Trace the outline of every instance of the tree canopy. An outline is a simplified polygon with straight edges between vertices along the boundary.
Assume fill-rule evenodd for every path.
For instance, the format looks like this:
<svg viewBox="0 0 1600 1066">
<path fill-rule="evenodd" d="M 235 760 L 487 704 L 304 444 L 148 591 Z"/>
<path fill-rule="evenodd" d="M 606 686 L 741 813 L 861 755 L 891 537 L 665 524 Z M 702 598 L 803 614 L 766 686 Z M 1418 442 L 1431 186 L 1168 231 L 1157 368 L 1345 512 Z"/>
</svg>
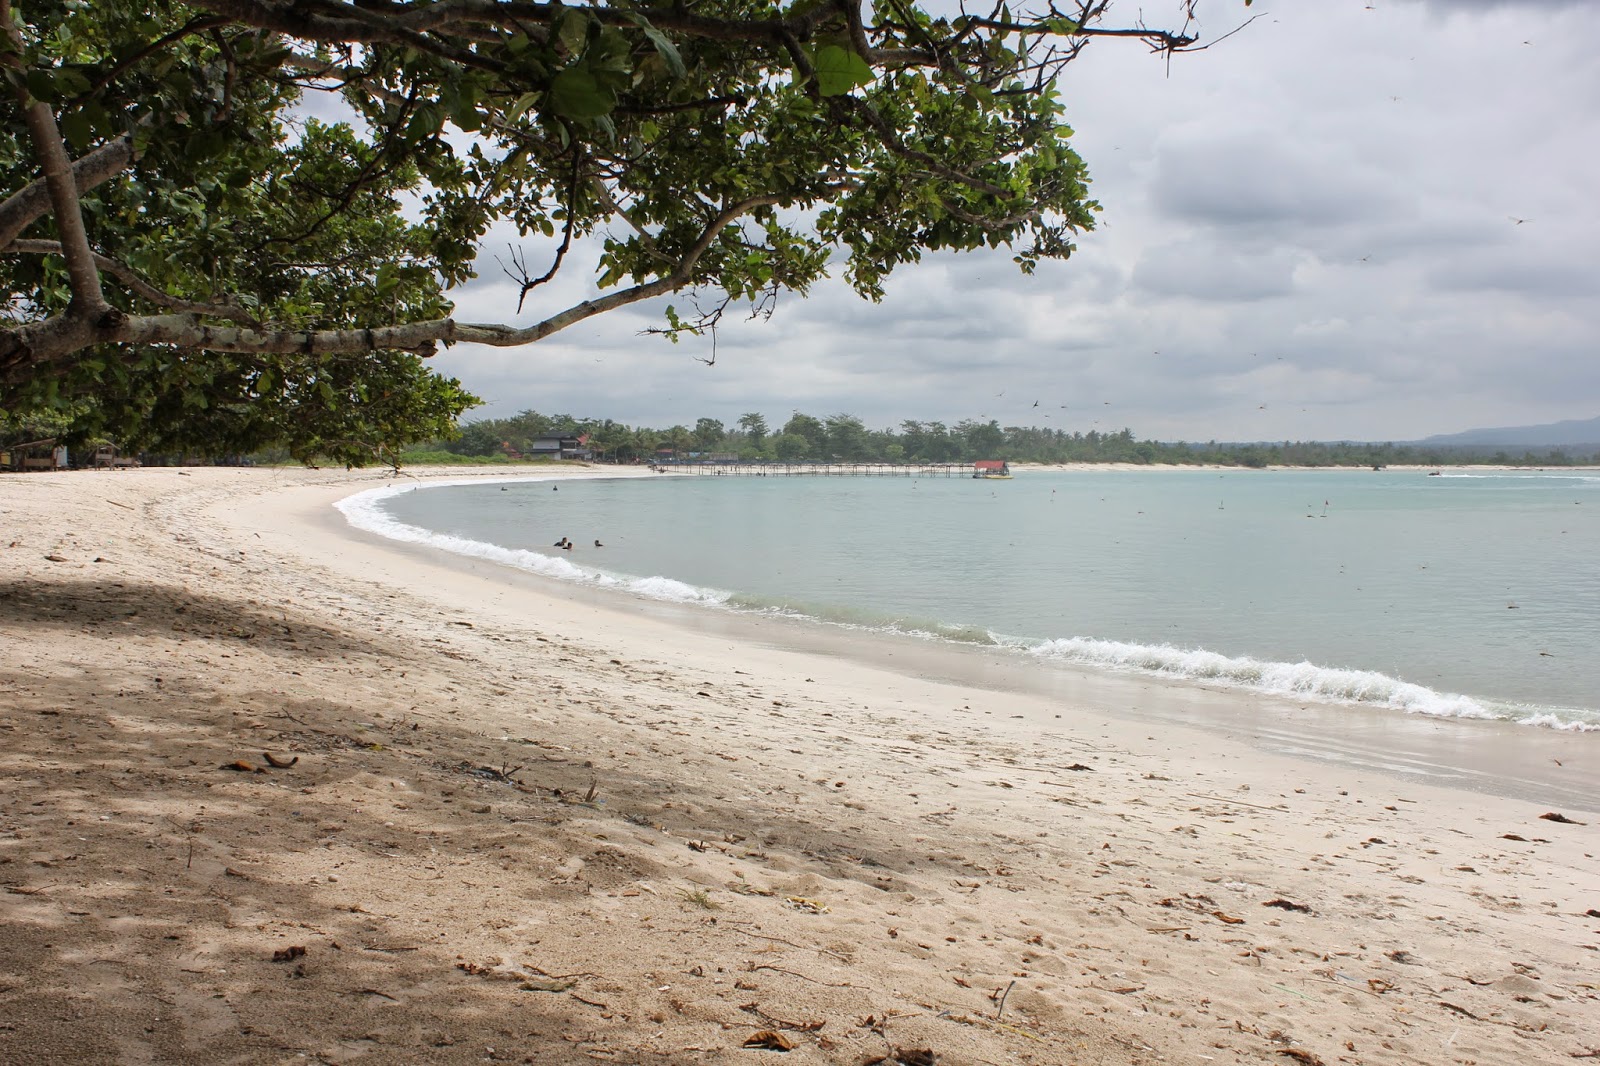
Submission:
<svg viewBox="0 0 1600 1066">
<path fill-rule="evenodd" d="M 967 463 L 981 459 L 1003 459 L 1013 463 L 1123 463 L 1149 465 L 1295 466 L 1299 467 L 1417 465 L 1440 466 L 1490 462 L 1500 465 L 1571 466 L 1600 463 L 1600 450 L 1593 444 L 1527 449 L 1515 455 L 1496 445 L 1424 445 L 1348 441 L 1166 442 L 1137 438 L 1131 429 L 1101 432 L 1034 426 L 1001 426 L 995 419 L 966 418 L 949 425 L 937 420 L 904 420 L 896 428 L 870 429 L 856 416 L 841 413 L 822 418 L 796 411 L 778 433 L 769 435 L 765 418 L 756 411 L 740 417 L 737 428 L 725 428 L 720 439 L 708 439 L 679 425 L 667 429 L 628 425 L 609 419 L 525 411 L 509 418 L 485 419 L 467 423 L 461 436 L 418 454 L 437 462 L 454 457 L 485 461 L 511 461 L 513 454 L 528 451 L 533 440 L 550 435 L 583 436 L 599 461 L 629 463 L 660 460 L 662 448 L 675 450 L 674 461 L 716 461 L 732 454 L 747 462 L 886 463 Z M 720 423 L 704 417 L 696 425 Z"/>
<path fill-rule="evenodd" d="M 476 400 L 425 362 L 440 344 L 526 345 L 621 305 L 687 289 L 703 295 L 693 316 L 669 307 L 662 333 L 702 332 L 733 304 L 767 314 L 782 291 L 801 293 L 835 267 L 864 298 L 877 299 L 890 272 L 930 251 L 1009 247 L 1021 270 L 1071 254 L 1073 235 L 1094 225 L 1084 163 L 1072 149 L 1056 78 L 1094 37 L 1130 38 L 1164 55 L 1195 48 L 1193 0 L 1179 3 L 1171 28 L 1110 25 L 1108 0 L 936 11 L 905 0 L 597 0 L 585 5 L 516 0 L 0 0 L 0 262 L 7 300 L 0 332 L 0 406 L 9 411 L 75 409 L 74 432 L 110 436 L 137 447 L 234 451 L 285 445 L 298 457 L 362 463 L 443 432 Z M 448 293 L 472 278 L 480 245 L 496 223 L 531 242 L 511 258 L 524 325 L 456 321 Z M 559 307 L 549 283 L 584 244 L 598 263 L 597 296 Z"/>
</svg>

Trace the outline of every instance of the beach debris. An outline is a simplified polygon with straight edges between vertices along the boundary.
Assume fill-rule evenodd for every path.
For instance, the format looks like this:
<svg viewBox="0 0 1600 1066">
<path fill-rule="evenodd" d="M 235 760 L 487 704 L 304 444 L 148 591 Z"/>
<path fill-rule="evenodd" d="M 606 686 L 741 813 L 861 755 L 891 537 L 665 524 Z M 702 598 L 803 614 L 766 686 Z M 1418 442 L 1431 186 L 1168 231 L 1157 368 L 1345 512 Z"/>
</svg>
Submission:
<svg viewBox="0 0 1600 1066">
<path fill-rule="evenodd" d="M 47 561 L 58 562 L 64 562 L 68 561 L 66 558 L 58 554 L 53 553 L 47 555 L 44 557 Z"/>
<path fill-rule="evenodd" d="M 1600 918 L 1600 909 L 1591 908 L 1585 911 L 1585 917 Z"/>
<path fill-rule="evenodd" d="M 515 783 L 514 775 L 523 768 L 524 763 L 508 768 L 504 765 L 497 769 L 486 765 L 474 765 L 466 761 L 461 761 L 457 766 L 457 771 L 463 773 L 489 780 L 505 783 Z"/>
<path fill-rule="evenodd" d="M 302 957 L 307 954 L 307 949 L 301 945 L 293 945 L 274 951 L 273 962 L 288 962 Z"/>
<path fill-rule="evenodd" d="M 1548 812 L 1539 816 L 1541 820 L 1546 820 L 1562 824 L 1583 825 L 1587 825 L 1587 823 L 1576 821 L 1558 812 Z"/>
<path fill-rule="evenodd" d="M 560 978 L 558 979 L 532 979 L 521 982 L 518 987 L 523 991 L 536 991 L 552 993 L 558 993 L 568 991 L 577 984 L 576 978 Z"/>
<path fill-rule="evenodd" d="M 753 1014 L 775 1029 L 802 1032 L 819 1032 L 827 1024 L 825 1019 L 805 1021 L 793 1021 L 772 1015 L 763 1010 L 756 1002 L 740 1004 L 740 1010 Z M 738 982 L 735 987 L 742 987 L 746 983 Z"/>
<path fill-rule="evenodd" d="M 1244 919 L 1229 915 L 1220 910 L 1214 910 L 1209 913 L 1214 917 L 1227 924 L 1246 924 Z"/>
<path fill-rule="evenodd" d="M 995 993 L 991 994 L 991 999 L 995 1001 L 997 1005 L 995 1016 L 995 1020 L 999 1021 L 1004 1011 L 1006 1000 L 1015 984 L 1015 980 L 1011 980 L 1006 986 L 1004 990 L 996 989 Z"/>
<path fill-rule="evenodd" d="M 295 755 L 285 760 L 268 752 L 263 752 L 263 759 L 271 766 L 275 768 L 288 768 L 297 764 L 299 759 L 299 755 Z"/>
<path fill-rule="evenodd" d="M 1296 903 L 1286 899 L 1278 898 L 1263 903 L 1262 906 L 1276 908 L 1288 911 L 1292 911 L 1306 913 L 1313 913 L 1310 907 L 1302 904 Z"/>
<path fill-rule="evenodd" d="M 219 769 L 232 771 L 250 773 L 248 772 L 262 773 L 266 772 L 264 767 L 257 767 L 244 760 L 235 760 L 228 763 L 222 764 Z"/>
<path fill-rule="evenodd" d="M 789 896 L 784 900 L 792 909 L 815 914 L 830 913 L 830 907 L 820 901 L 798 896 Z"/>
<path fill-rule="evenodd" d="M 1064 768 L 1069 771 L 1088 771 L 1093 772 L 1095 768 L 1081 763 L 1075 763 Z"/>
<path fill-rule="evenodd" d="M 1278 1050 L 1277 1054 L 1290 1058 L 1307 1066 L 1324 1066 L 1324 1060 L 1313 1053 L 1304 1049 L 1293 1047 Z"/>
<path fill-rule="evenodd" d="M 775 1030 L 759 1030 L 754 1033 L 743 1042 L 743 1047 L 787 1052 L 798 1046 L 794 1041 L 782 1033 Z"/>
</svg>

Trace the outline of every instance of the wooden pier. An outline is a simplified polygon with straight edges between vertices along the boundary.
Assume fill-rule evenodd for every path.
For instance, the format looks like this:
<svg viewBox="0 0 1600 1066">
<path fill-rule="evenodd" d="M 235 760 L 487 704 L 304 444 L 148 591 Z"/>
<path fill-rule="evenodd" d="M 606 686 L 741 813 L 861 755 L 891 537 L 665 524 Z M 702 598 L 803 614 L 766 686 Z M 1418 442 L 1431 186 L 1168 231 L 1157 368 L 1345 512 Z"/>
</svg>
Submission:
<svg viewBox="0 0 1600 1066">
<path fill-rule="evenodd" d="M 655 473 L 707 476 L 759 476 L 773 477 L 818 476 L 841 477 L 972 478 L 974 469 L 970 463 L 923 463 L 901 464 L 888 463 L 758 462 L 720 462 L 687 460 L 652 463 L 651 468 Z"/>
</svg>

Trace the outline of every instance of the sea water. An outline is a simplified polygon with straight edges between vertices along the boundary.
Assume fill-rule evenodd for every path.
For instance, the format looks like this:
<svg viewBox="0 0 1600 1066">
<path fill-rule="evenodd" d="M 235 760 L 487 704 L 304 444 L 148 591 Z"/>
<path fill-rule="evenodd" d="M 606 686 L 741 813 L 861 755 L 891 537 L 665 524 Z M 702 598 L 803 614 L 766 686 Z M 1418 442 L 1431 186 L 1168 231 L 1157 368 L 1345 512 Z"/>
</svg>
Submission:
<svg viewBox="0 0 1600 1066">
<path fill-rule="evenodd" d="M 1564 729 L 1600 729 L 1600 474 L 1585 472 L 1260 471 L 1256 470 L 1024 470 L 1011 482 L 953 478 L 692 476 L 467 484 L 371 492 L 340 505 L 363 528 L 560 579 L 713 610 L 785 614 L 825 624 L 991 646 L 1026 671 L 1068 667 L 1152 674 L 1337 706 L 1355 704 L 1440 717 L 1495 718 Z"/>
</svg>

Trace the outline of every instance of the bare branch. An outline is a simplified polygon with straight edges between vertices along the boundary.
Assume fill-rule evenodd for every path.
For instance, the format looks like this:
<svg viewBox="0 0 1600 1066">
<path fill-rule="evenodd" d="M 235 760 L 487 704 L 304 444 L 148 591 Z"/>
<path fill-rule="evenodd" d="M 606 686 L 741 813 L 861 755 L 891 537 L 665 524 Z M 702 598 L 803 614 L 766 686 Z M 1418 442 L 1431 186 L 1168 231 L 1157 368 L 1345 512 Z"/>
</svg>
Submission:
<svg viewBox="0 0 1600 1066">
<path fill-rule="evenodd" d="M 126 134 L 97 148 L 75 161 L 71 167 L 76 190 L 79 195 L 105 182 L 127 168 L 135 159 L 132 134 Z M 0 202 L 0 247 L 8 245 L 30 225 L 50 212 L 50 193 L 45 179 L 39 178 Z"/>
<path fill-rule="evenodd" d="M 516 312 L 521 313 L 526 297 L 533 289 L 550 281 L 558 272 L 570 248 L 578 214 L 577 198 L 581 180 L 583 155 L 575 139 L 572 148 L 573 157 L 571 178 L 569 184 L 562 240 L 556 252 L 553 263 L 543 275 L 531 280 L 524 268 L 521 279 L 521 287 Z"/>
</svg>

